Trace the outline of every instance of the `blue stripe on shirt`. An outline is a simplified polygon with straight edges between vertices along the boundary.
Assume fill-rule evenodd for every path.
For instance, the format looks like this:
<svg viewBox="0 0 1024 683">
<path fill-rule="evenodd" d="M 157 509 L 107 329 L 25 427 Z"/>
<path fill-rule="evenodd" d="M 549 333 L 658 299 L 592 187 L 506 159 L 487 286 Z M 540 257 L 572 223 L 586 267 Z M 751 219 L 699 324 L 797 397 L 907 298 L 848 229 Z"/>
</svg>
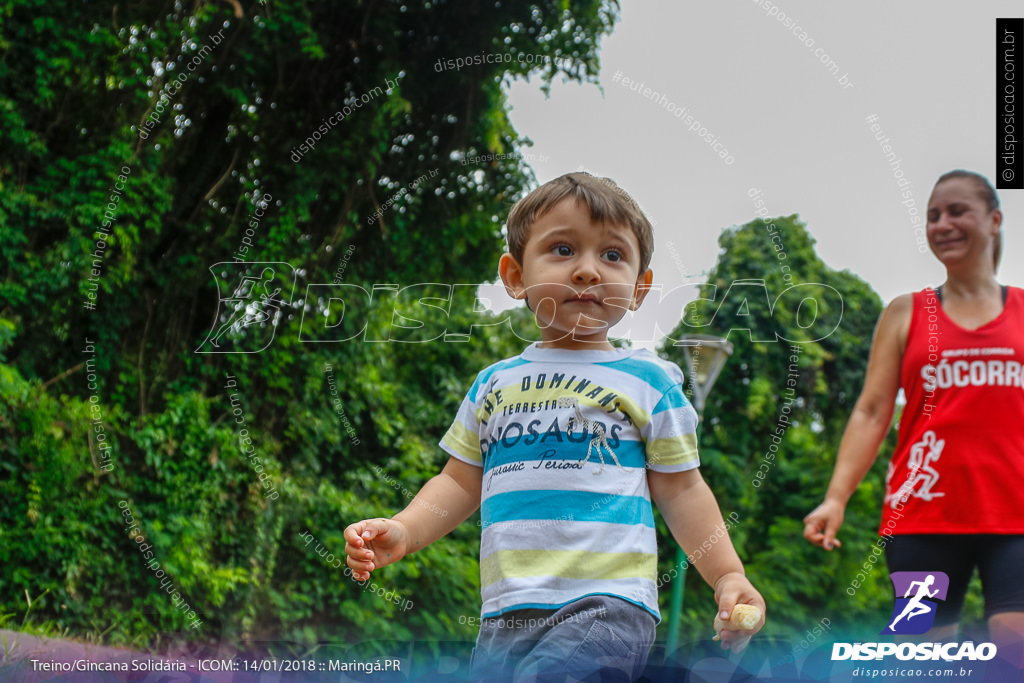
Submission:
<svg viewBox="0 0 1024 683">
<path fill-rule="evenodd" d="M 682 391 L 681 385 L 677 385 L 678 389 L 674 388 L 666 392 L 652 412 L 652 416 L 663 411 L 680 409 L 690 405 Z"/>
<path fill-rule="evenodd" d="M 653 511 L 650 502 L 646 498 L 580 491 L 558 490 L 526 490 L 493 495 L 484 500 L 481 509 L 481 517 L 485 525 L 508 521 L 557 519 L 572 515 L 572 522 L 597 522 L 654 527 Z"/>
<path fill-rule="evenodd" d="M 628 374 L 644 382 L 658 393 L 663 393 L 672 386 L 679 383 L 678 379 L 673 379 L 665 369 L 652 358 L 648 359 L 630 357 L 604 363 L 597 363 L 593 364 Z"/>
<path fill-rule="evenodd" d="M 478 393 L 481 386 L 486 384 L 494 374 L 501 371 L 510 370 L 521 365 L 530 363 L 518 356 L 498 362 L 479 372 L 474 382 L 467 393 L 469 398 L 473 403 L 477 403 L 480 399 Z"/>
<path fill-rule="evenodd" d="M 583 448 L 594 438 L 592 434 L 582 435 L 578 432 L 573 434 L 571 442 L 565 432 L 559 432 L 563 442 L 559 442 L 553 435 L 541 443 L 540 438 L 528 446 L 520 441 L 511 447 L 504 447 L 499 438 L 497 445 L 491 444 L 484 459 L 484 477 L 494 468 L 518 462 L 536 463 L 527 465 L 528 470 L 536 469 L 540 471 L 554 468 L 536 467 L 538 462 L 578 462 L 586 452 Z M 620 465 L 626 467 L 642 468 L 646 466 L 646 447 L 643 442 L 619 440 L 618 444 L 611 450 L 616 456 Z M 599 464 L 603 458 L 606 465 L 614 466 L 616 461 L 610 457 L 607 447 L 594 445 L 589 461 Z M 568 448 L 570 453 L 576 456 L 569 458 L 559 457 L 558 448 Z"/>
</svg>

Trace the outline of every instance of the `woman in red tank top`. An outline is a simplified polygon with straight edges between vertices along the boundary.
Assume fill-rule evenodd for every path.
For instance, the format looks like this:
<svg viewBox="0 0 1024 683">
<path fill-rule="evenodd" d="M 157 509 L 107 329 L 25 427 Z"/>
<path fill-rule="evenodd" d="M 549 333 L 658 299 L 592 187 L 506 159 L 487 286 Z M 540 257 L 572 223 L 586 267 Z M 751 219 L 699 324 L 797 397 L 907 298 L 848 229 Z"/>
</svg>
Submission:
<svg viewBox="0 0 1024 683">
<path fill-rule="evenodd" d="M 959 170 L 941 176 L 929 200 L 926 230 L 929 246 L 948 271 L 944 286 L 894 298 L 879 319 L 871 352 L 864 387 L 842 438 L 835 469 L 823 503 L 805 517 L 805 539 L 828 550 L 842 546 L 835 535 L 842 524 L 846 503 L 871 467 L 891 422 L 897 392 L 902 387 L 907 401 L 900 421 L 898 443 L 889 466 L 880 530 L 890 571 L 943 571 L 950 577 L 947 598 L 937 607 L 935 625 L 924 637 L 931 640 L 955 637 L 964 595 L 975 566 L 980 569 L 991 640 L 999 647 L 999 655 L 1020 667 L 1024 658 L 1024 456 L 1024 289 L 1001 287 L 994 277 L 1002 246 L 1002 217 L 996 192 L 982 175 Z"/>
</svg>

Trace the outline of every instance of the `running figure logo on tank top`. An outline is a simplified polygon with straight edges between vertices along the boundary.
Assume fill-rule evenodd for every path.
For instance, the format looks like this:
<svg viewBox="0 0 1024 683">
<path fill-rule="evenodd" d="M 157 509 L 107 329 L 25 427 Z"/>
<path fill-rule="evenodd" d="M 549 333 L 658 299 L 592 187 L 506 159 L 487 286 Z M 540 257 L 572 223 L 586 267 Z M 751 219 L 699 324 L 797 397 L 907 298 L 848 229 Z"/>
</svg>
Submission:
<svg viewBox="0 0 1024 683">
<path fill-rule="evenodd" d="M 894 510 L 898 504 L 904 503 L 912 496 L 928 501 L 944 496 L 945 492 L 936 492 L 932 489 L 938 482 L 941 474 L 932 466 L 940 457 L 945 444 L 945 439 L 937 439 L 934 431 L 928 430 L 922 436 L 922 440 L 912 446 L 908 461 L 909 472 L 903 485 L 896 492 L 887 494 L 885 500 Z M 891 481 L 896 469 L 890 461 L 886 479 L 886 489 L 892 491 Z"/>
</svg>

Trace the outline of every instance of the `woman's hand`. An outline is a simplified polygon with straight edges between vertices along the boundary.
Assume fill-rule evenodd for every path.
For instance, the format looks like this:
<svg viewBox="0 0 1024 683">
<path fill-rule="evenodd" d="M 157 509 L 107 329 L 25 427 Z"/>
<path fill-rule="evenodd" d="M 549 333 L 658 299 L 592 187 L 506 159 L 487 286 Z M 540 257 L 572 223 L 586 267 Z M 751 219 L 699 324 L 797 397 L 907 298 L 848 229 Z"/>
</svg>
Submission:
<svg viewBox="0 0 1024 683">
<path fill-rule="evenodd" d="M 899 390 L 903 353 L 907 341 L 913 310 L 913 295 L 905 294 L 895 298 L 880 316 L 872 346 L 864 386 L 845 429 L 839 449 L 833 474 L 822 504 L 804 518 L 804 536 L 808 541 L 829 551 L 842 546 L 835 536 L 843 522 L 845 506 L 876 460 L 879 448 L 890 428 L 895 400 Z"/>
<path fill-rule="evenodd" d="M 803 535 L 808 541 L 829 551 L 842 545 L 836 537 L 836 533 L 843 523 L 845 506 L 837 500 L 826 498 L 826 500 L 804 518 L 805 527 Z"/>
</svg>

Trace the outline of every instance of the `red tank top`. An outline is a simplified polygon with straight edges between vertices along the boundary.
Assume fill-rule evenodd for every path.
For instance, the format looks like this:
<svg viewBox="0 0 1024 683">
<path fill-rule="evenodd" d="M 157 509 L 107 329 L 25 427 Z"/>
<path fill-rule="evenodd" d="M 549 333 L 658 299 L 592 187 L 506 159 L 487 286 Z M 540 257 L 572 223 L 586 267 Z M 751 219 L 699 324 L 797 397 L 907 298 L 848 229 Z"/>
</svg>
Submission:
<svg viewBox="0 0 1024 683">
<path fill-rule="evenodd" d="M 907 399 L 899 424 L 898 443 L 888 469 L 880 533 L 885 534 L 956 534 L 965 533 L 1024 534 L 1024 316 L 1024 290 L 1010 286 L 1004 309 L 998 317 L 974 331 L 962 329 L 945 314 L 932 288 L 913 294 L 913 310 L 901 371 L 901 385 Z"/>
</svg>

